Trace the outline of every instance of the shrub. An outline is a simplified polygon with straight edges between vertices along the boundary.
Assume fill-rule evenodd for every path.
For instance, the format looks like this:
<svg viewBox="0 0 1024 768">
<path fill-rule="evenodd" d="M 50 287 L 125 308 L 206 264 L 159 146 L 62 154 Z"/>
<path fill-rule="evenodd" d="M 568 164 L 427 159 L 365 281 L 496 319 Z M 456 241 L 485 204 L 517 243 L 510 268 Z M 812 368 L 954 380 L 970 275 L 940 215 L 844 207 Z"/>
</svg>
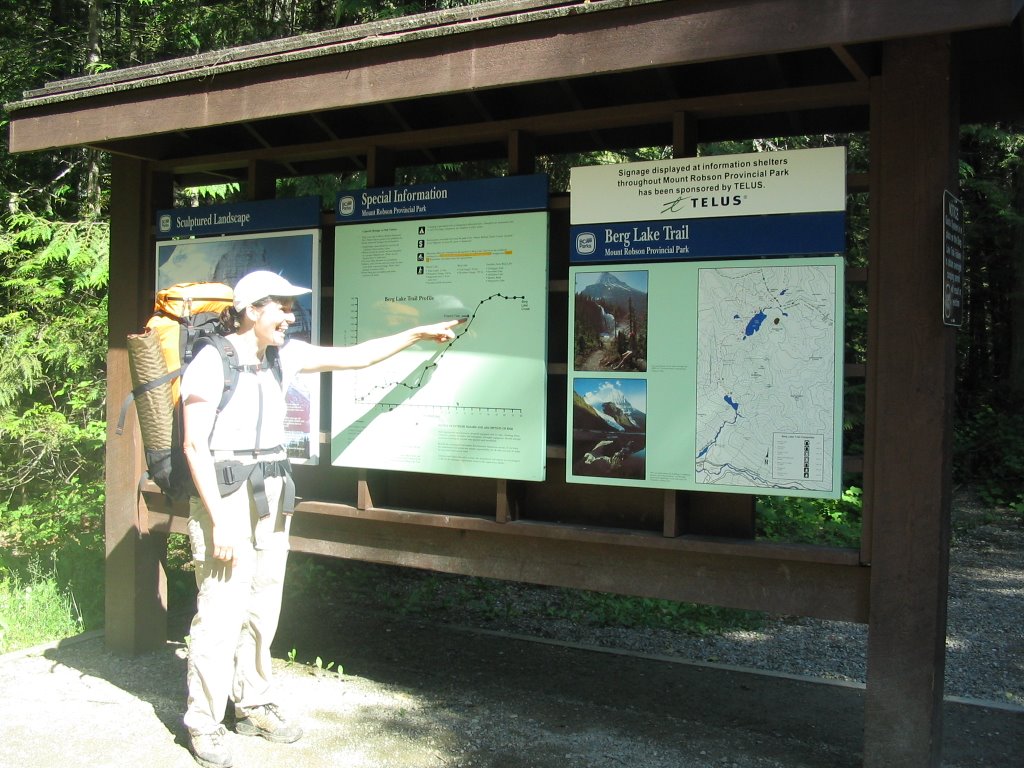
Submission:
<svg viewBox="0 0 1024 768">
<path fill-rule="evenodd" d="M 838 500 L 792 497 L 764 496 L 757 500 L 757 532 L 759 536 L 775 541 L 849 547 L 859 547 L 862 515 L 862 488 L 850 485 Z"/>
</svg>

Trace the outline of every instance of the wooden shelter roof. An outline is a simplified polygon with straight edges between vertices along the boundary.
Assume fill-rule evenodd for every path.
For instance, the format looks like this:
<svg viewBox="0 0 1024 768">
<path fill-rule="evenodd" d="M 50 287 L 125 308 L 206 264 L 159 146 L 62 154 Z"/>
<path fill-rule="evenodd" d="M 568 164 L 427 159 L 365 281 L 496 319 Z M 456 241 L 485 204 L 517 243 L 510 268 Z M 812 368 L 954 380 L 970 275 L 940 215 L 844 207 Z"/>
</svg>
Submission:
<svg viewBox="0 0 1024 768">
<path fill-rule="evenodd" d="M 504 0 L 279 40 L 52 83 L 7 106 L 11 114 L 10 143 L 13 152 L 84 146 L 157 163 L 159 168 L 200 180 L 243 178 L 250 160 L 279 163 L 281 176 L 360 169 L 370 146 L 393 150 L 399 166 L 504 156 L 510 131 L 530 131 L 538 154 L 672 144 L 672 117 L 682 112 L 696 119 L 699 141 L 867 129 L 870 78 L 879 72 L 883 40 L 950 33 L 961 63 L 961 114 L 963 122 L 1024 118 L 1024 61 L 1020 13 L 1022 0 L 531 0 Z"/>
</svg>

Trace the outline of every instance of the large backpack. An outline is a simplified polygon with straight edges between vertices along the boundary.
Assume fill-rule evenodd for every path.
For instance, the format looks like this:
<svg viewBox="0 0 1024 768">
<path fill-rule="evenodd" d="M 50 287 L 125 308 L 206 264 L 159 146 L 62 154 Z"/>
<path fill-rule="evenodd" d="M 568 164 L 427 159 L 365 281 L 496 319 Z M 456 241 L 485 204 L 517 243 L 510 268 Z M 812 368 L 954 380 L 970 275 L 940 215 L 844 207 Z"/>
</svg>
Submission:
<svg viewBox="0 0 1024 768">
<path fill-rule="evenodd" d="M 233 291 L 223 283 L 195 282 L 178 284 L 158 292 L 153 314 L 140 334 L 129 334 L 127 341 L 128 356 L 133 388 L 122 404 L 116 431 L 118 435 L 122 434 L 128 407 L 134 400 L 138 416 L 149 477 L 173 501 L 196 494 L 183 448 L 183 430 L 179 387 L 180 377 L 199 349 L 208 344 L 218 349 L 223 365 L 223 389 L 217 412 L 222 412 L 236 389 L 240 371 L 247 369 L 237 363 L 234 346 L 218 333 L 220 313 L 233 303 Z M 269 347 L 266 361 L 280 384 L 282 375 L 276 347 Z"/>
</svg>

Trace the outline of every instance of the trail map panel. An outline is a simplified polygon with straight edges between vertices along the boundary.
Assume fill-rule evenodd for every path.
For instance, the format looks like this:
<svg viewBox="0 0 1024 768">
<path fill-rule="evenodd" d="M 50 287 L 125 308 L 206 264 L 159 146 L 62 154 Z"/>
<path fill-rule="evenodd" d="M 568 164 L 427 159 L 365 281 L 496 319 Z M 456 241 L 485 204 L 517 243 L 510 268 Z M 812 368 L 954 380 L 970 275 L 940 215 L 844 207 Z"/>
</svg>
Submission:
<svg viewBox="0 0 1024 768">
<path fill-rule="evenodd" d="M 568 482 L 837 498 L 841 492 L 843 289 L 845 234 L 845 147 L 671 159 L 571 169 L 569 371 L 566 478 Z"/>
<path fill-rule="evenodd" d="M 842 257 L 823 257 L 570 267 L 570 348 L 573 362 L 568 384 L 567 481 L 645 487 L 824 497 L 838 497 L 841 465 Z"/>
<path fill-rule="evenodd" d="M 840 474 L 840 420 L 835 407 L 841 400 L 841 311 L 842 261 L 837 259 L 820 263 L 792 262 L 788 265 L 753 263 L 704 266 L 697 270 L 697 306 L 695 482 L 700 486 L 718 485 L 732 489 L 769 489 L 796 492 L 836 493 Z"/>
<path fill-rule="evenodd" d="M 460 318 L 455 340 L 445 345 L 423 342 L 369 369 L 333 374 L 331 452 L 334 465 L 513 479 L 543 480 L 546 458 L 547 220 L 545 210 L 469 216 L 369 222 L 339 226 L 336 230 L 334 337 L 337 343 L 354 344 L 425 323 Z"/>
</svg>

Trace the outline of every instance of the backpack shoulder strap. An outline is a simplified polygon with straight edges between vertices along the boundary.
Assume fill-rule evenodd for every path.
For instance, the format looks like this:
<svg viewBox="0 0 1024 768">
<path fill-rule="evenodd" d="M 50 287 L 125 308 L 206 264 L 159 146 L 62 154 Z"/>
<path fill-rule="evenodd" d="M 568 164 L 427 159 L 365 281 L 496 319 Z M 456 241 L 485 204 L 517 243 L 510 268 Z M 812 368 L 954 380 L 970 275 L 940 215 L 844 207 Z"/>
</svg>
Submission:
<svg viewBox="0 0 1024 768">
<path fill-rule="evenodd" d="M 283 373 L 280 356 L 280 349 L 275 346 L 268 346 L 265 353 L 265 359 L 275 378 L 279 385 L 283 386 Z"/>
<path fill-rule="evenodd" d="M 222 364 L 223 386 L 221 398 L 217 408 L 218 413 L 222 411 L 231 398 L 237 386 L 239 374 L 239 367 L 237 361 L 237 353 L 233 345 L 225 338 L 218 334 L 210 334 L 198 337 L 193 347 L 193 358 L 203 346 L 212 346 L 218 351 Z"/>
<path fill-rule="evenodd" d="M 237 353 L 233 345 L 224 337 L 218 334 L 208 334 L 198 338 L 194 346 L 193 357 L 203 345 L 215 346 L 221 357 L 223 372 L 223 392 L 217 408 L 218 413 L 224 409 L 233 395 L 238 383 L 240 371 L 244 370 L 253 372 L 257 369 L 269 368 L 272 372 L 279 385 L 283 386 L 283 372 L 281 364 L 279 348 L 272 346 L 267 347 L 264 362 L 259 366 L 250 366 L 242 365 L 238 362 Z"/>
</svg>

